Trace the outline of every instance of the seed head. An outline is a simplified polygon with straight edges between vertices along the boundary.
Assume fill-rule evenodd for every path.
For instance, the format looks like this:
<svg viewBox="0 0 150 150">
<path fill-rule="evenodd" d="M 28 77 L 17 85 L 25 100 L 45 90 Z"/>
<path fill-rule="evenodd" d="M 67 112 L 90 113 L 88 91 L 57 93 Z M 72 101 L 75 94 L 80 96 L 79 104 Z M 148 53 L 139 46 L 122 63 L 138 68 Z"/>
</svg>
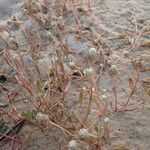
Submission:
<svg viewBox="0 0 150 150">
<path fill-rule="evenodd" d="M 88 57 L 91 58 L 91 59 L 96 57 L 97 55 L 97 50 L 96 49 L 92 47 L 92 48 L 89 49 L 88 53 Z"/>
<path fill-rule="evenodd" d="M 68 62 L 70 63 L 68 64 L 71 69 L 75 69 L 76 67 L 76 66 L 75 62 L 71 61 L 72 62 Z"/>
<path fill-rule="evenodd" d="M 107 89 L 103 89 L 103 92 L 106 93 L 107 91 Z"/>
<path fill-rule="evenodd" d="M 84 76 L 87 78 L 90 78 L 94 76 L 94 69 L 92 68 L 86 68 L 88 69 L 84 69 L 83 74 L 84 72 Z"/>
<path fill-rule="evenodd" d="M 123 50 L 124 57 L 127 57 L 125 58 L 129 57 L 129 53 L 126 49 L 124 52 Z"/>
<path fill-rule="evenodd" d="M 108 65 L 111 65 L 111 60 L 109 60 L 107 61 Z"/>
<path fill-rule="evenodd" d="M 103 68 L 104 68 L 104 64 L 100 64 L 100 67 Z"/>
<path fill-rule="evenodd" d="M 85 93 L 89 90 L 85 87 L 82 87 L 82 92 Z"/>
<path fill-rule="evenodd" d="M 45 123 L 48 119 L 48 115 L 46 115 L 41 112 L 39 112 L 36 116 L 36 120 L 40 123 Z"/>
<path fill-rule="evenodd" d="M 89 138 L 90 135 L 89 134 L 88 130 L 83 128 L 84 129 L 80 129 L 79 133 L 79 137 L 81 140 L 85 140 Z"/>
<path fill-rule="evenodd" d="M 108 97 L 105 95 L 103 95 L 101 96 L 102 100 L 104 100 Z"/>
<path fill-rule="evenodd" d="M 118 73 L 118 69 L 116 65 L 112 65 L 109 71 L 110 76 L 116 76 Z"/>
<path fill-rule="evenodd" d="M 104 123 L 109 123 L 110 122 L 110 118 L 109 117 L 105 117 L 107 118 L 104 118 Z"/>
<path fill-rule="evenodd" d="M 18 43 L 14 38 L 10 38 L 8 44 L 9 42 L 10 47 L 14 50 L 17 50 L 18 48 Z"/>
<path fill-rule="evenodd" d="M 55 39 L 54 35 L 50 32 L 49 31 L 46 35 L 46 37 L 50 40 L 54 40 Z"/>
<path fill-rule="evenodd" d="M 69 149 L 72 150 L 77 150 L 77 147 L 78 145 L 76 140 L 71 140 L 69 143 Z"/>
</svg>

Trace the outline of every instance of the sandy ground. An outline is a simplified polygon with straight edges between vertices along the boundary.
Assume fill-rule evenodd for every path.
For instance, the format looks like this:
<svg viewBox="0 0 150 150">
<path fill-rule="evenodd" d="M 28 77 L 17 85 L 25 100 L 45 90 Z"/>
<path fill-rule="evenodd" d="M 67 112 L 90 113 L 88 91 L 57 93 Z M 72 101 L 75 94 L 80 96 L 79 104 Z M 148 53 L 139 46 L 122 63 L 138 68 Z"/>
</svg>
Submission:
<svg viewBox="0 0 150 150">
<path fill-rule="evenodd" d="M 142 93 L 140 87 L 132 98 L 133 108 L 136 108 L 130 111 L 120 112 L 116 112 L 110 111 L 111 136 L 108 143 L 104 146 L 104 150 L 149 150 L 150 148 L 150 100 L 149 96 L 144 96 L 143 98 L 145 102 L 144 105 L 137 105 L 134 107 L 134 104 L 141 102 L 139 98 Z M 136 26 L 135 25 L 134 18 L 138 24 L 139 30 L 144 26 L 150 29 L 150 0 L 95 0 L 93 6 L 93 12 L 96 16 L 98 22 L 96 23 L 102 29 L 100 34 L 104 34 L 103 38 L 107 39 L 115 36 L 121 33 L 125 33 L 126 31 L 135 30 Z M 124 91 L 128 92 L 128 81 L 127 79 L 129 75 L 133 75 L 133 69 L 131 66 L 130 59 L 123 57 L 123 51 L 126 47 L 125 41 L 116 39 L 110 39 L 108 43 L 110 47 L 113 51 L 113 55 L 109 56 L 111 61 L 118 66 L 120 75 L 121 77 L 117 84 L 119 88 L 117 89 L 118 97 L 119 101 L 126 99 L 127 95 Z M 60 149 L 63 150 L 67 149 L 67 144 L 64 137 L 62 132 L 55 128 L 50 128 L 47 133 L 43 134 L 40 130 L 36 130 L 22 148 L 22 150 L 56 150 Z M 21 20 L 26 20 L 21 10 L 22 1 L 18 0 L 0 0 L 0 26 L 6 26 L 9 19 L 14 13 Z M 0 58 L 0 71 L 8 78 L 6 83 L 2 83 L 6 86 L 10 86 L 19 91 L 21 91 L 21 87 L 19 90 L 18 84 L 14 81 L 14 76 L 15 72 L 7 65 L 3 59 L 3 55 L 1 53 Z M 131 58 L 142 58 L 144 66 L 150 67 L 150 51 L 149 47 L 138 49 L 133 49 L 130 53 Z M 104 74 L 101 79 L 99 83 L 101 87 L 107 89 L 108 101 L 111 104 L 113 100 L 113 96 L 110 85 L 111 85 L 111 81 L 110 77 L 106 74 Z M 23 50 L 25 55 L 24 60 L 31 68 L 32 66 L 31 58 L 26 54 L 26 41 L 22 41 L 23 36 L 20 30 L 13 30 L 12 34 L 16 36 L 17 40 L 20 41 Z M 79 51 L 88 49 L 88 43 L 82 43 L 77 41 L 72 34 L 68 36 L 70 46 Z M 27 109 L 30 107 L 30 103 L 27 101 L 22 101 L 16 100 L 14 104 L 18 110 L 22 111 Z M 20 137 L 25 137 L 25 135 L 28 135 L 29 130 L 33 129 L 31 125 L 26 125 L 19 134 Z M 50 58 L 47 58 L 48 53 L 45 48 L 42 53 L 43 57 L 43 60 L 41 60 L 41 70 L 42 68 L 42 62 L 48 62 Z M 146 71 L 140 74 L 142 80 L 150 76 L 150 72 Z M 0 54 L 5 47 L 7 45 L 0 38 Z M 140 37 L 139 42 L 146 40 L 150 40 L 150 35 L 145 36 L 141 38 Z M 0 91 L 0 97 L 2 98 L 4 94 L 8 94 L 7 91 L 4 93 Z M 1 150 L 7 150 L 9 146 L 8 145 Z M 87 24 L 92 25 L 91 23 L 87 21 Z M 0 98 L 0 102 L 4 101 Z"/>
</svg>

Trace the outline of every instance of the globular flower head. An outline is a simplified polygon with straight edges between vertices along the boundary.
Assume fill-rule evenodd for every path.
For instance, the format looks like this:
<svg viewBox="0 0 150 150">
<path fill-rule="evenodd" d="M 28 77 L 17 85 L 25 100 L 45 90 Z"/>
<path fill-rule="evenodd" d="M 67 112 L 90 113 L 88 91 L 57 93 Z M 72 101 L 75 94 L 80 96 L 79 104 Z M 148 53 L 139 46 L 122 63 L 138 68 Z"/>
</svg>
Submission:
<svg viewBox="0 0 150 150">
<path fill-rule="evenodd" d="M 72 150 L 77 150 L 77 147 L 78 145 L 76 140 L 71 140 L 69 143 L 69 149 Z"/>
<path fill-rule="evenodd" d="M 68 64 L 71 69 L 75 69 L 76 67 L 76 63 L 72 61 L 68 63 Z"/>
<path fill-rule="evenodd" d="M 14 38 L 10 38 L 8 42 L 11 48 L 11 49 L 16 50 L 18 49 L 18 43 Z"/>
<path fill-rule="evenodd" d="M 129 53 L 126 49 L 124 52 L 123 50 L 124 57 L 127 57 L 125 58 L 129 57 Z"/>
<path fill-rule="evenodd" d="M 105 117 L 104 119 L 104 123 L 109 123 L 110 122 L 110 118 L 109 117 Z"/>
<path fill-rule="evenodd" d="M 90 136 L 88 130 L 83 128 L 84 129 L 80 129 L 79 133 L 79 137 L 81 140 L 85 140 L 89 138 Z"/>
<path fill-rule="evenodd" d="M 104 100 L 108 97 L 107 96 L 103 94 L 101 97 L 103 101 Z"/>
<path fill-rule="evenodd" d="M 109 71 L 110 76 L 112 76 L 112 77 L 117 75 L 118 73 L 118 69 L 116 65 L 112 65 Z"/>
<path fill-rule="evenodd" d="M 44 123 L 49 120 L 47 119 L 49 118 L 48 115 L 43 114 L 42 112 L 38 112 L 36 116 L 36 120 L 40 123 Z"/>
<path fill-rule="evenodd" d="M 106 93 L 107 91 L 107 89 L 103 89 L 103 92 Z"/>
<path fill-rule="evenodd" d="M 83 72 L 84 74 L 85 79 L 86 78 L 90 78 L 94 76 L 94 69 L 92 68 L 86 68 L 86 70 L 85 68 Z"/>
<path fill-rule="evenodd" d="M 88 58 L 93 59 L 97 56 L 97 50 L 96 49 L 92 47 L 93 48 L 90 48 L 87 54 Z"/>
<path fill-rule="evenodd" d="M 100 67 L 103 68 L 104 68 L 104 64 L 100 64 Z"/>
</svg>

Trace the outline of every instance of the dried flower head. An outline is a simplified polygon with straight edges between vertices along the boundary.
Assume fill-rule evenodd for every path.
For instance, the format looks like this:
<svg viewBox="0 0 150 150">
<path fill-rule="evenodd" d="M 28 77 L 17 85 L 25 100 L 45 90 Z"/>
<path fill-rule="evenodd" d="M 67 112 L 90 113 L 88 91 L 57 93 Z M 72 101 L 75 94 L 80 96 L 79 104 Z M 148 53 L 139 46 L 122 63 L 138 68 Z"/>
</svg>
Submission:
<svg viewBox="0 0 150 150">
<path fill-rule="evenodd" d="M 124 52 L 123 50 L 124 57 L 127 57 L 125 58 L 129 57 L 129 53 L 126 49 Z"/>
<path fill-rule="evenodd" d="M 92 68 L 86 68 L 88 69 L 84 69 L 83 74 L 84 72 L 84 77 L 86 78 L 90 78 L 94 76 L 94 69 Z"/>
<path fill-rule="evenodd" d="M 82 92 L 84 94 L 85 94 L 89 91 L 88 90 L 86 87 L 82 87 L 81 93 Z"/>
<path fill-rule="evenodd" d="M 108 97 L 107 96 L 103 94 L 101 97 L 103 101 L 104 100 Z"/>
<path fill-rule="evenodd" d="M 68 63 L 68 64 L 71 69 L 75 69 L 76 67 L 76 66 L 75 62 L 72 61 Z"/>
<path fill-rule="evenodd" d="M 89 132 L 87 131 L 89 130 L 82 128 L 84 129 L 80 129 L 79 133 L 79 137 L 81 140 L 85 140 L 89 138 L 90 136 Z"/>
<path fill-rule="evenodd" d="M 40 100 L 41 96 L 43 96 L 43 94 L 39 92 L 40 93 L 36 93 L 33 97 L 33 100 L 36 102 Z"/>
<path fill-rule="evenodd" d="M 46 35 L 46 37 L 50 40 L 54 40 L 55 38 L 55 36 L 49 31 Z"/>
<path fill-rule="evenodd" d="M 9 42 L 9 44 L 11 48 L 11 49 L 16 50 L 18 49 L 18 43 L 14 38 L 10 38 L 8 44 Z"/>
<path fill-rule="evenodd" d="M 96 49 L 92 47 L 93 48 L 90 48 L 87 55 L 89 59 L 94 59 L 97 55 L 97 50 Z"/>
<path fill-rule="evenodd" d="M 110 76 L 112 76 L 112 77 L 117 75 L 118 73 L 118 69 L 116 65 L 112 65 L 109 71 Z"/>
<path fill-rule="evenodd" d="M 36 120 L 40 123 L 44 123 L 49 120 L 47 119 L 49 118 L 48 115 L 46 115 L 41 112 L 39 112 L 36 116 Z"/>
<path fill-rule="evenodd" d="M 111 60 L 109 58 L 107 61 L 108 65 L 111 65 Z"/>
<path fill-rule="evenodd" d="M 110 118 L 109 117 L 105 117 L 104 119 L 104 123 L 109 123 L 110 122 Z"/>
<path fill-rule="evenodd" d="M 107 89 L 103 89 L 103 92 L 106 93 L 107 91 Z"/>
<path fill-rule="evenodd" d="M 104 64 L 100 64 L 100 67 L 103 68 L 104 68 Z"/>
<path fill-rule="evenodd" d="M 72 150 L 77 150 L 77 147 L 78 145 L 76 140 L 71 140 L 69 143 L 69 149 Z"/>
</svg>

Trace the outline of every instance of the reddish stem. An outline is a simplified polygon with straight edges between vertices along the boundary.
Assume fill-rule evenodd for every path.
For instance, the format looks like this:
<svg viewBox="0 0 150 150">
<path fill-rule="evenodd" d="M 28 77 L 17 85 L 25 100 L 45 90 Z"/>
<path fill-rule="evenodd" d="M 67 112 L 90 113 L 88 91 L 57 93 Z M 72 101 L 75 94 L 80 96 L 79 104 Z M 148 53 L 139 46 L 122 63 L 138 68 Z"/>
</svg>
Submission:
<svg viewBox="0 0 150 150">
<path fill-rule="evenodd" d="M 126 108 L 128 104 L 134 93 L 136 89 L 139 76 L 139 72 L 138 70 L 135 82 L 132 90 L 129 97 L 125 103 L 123 107 Z"/>
</svg>

